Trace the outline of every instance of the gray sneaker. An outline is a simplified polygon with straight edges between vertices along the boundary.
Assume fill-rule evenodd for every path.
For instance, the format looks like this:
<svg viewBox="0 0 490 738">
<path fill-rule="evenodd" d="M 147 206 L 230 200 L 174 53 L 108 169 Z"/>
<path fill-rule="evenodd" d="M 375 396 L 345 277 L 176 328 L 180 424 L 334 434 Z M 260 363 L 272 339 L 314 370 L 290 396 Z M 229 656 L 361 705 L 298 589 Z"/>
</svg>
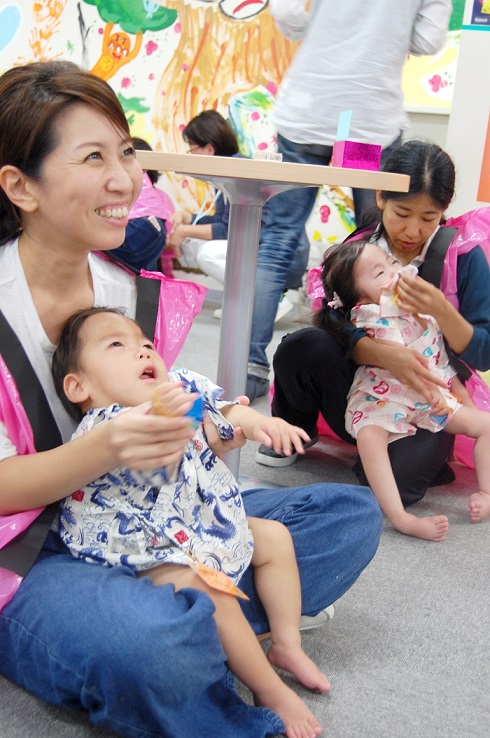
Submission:
<svg viewBox="0 0 490 738">
<path fill-rule="evenodd" d="M 256 453 L 256 462 L 271 467 L 284 467 L 292 465 L 297 460 L 298 456 L 298 452 L 293 452 L 289 457 L 284 454 L 276 453 L 273 449 L 261 444 Z M 319 436 L 317 435 L 308 442 L 304 442 L 304 448 L 306 449 L 311 447 L 318 442 Z"/>
<path fill-rule="evenodd" d="M 270 383 L 268 379 L 256 376 L 257 375 L 247 374 L 246 395 L 249 399 L 251 405 L 256 398 L 267 395 L 270 388 Z"/>
</svg>

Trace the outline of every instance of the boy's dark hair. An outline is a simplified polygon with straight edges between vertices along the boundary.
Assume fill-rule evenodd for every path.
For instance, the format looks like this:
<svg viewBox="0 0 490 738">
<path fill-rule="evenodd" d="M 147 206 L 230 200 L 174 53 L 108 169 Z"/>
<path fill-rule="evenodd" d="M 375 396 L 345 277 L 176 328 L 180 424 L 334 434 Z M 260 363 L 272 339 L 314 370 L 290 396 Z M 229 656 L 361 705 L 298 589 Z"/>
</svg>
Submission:
<svg viewBox="0 0 490 738">
<path fill-rule="evenodd" d="M 205 110 L 193 118 L 183 130 L 182 134 L 183 138 L 186 143 L 194 143 L 201 147 L 211 144 L 215 150 L 216 156 L 232 156 L 238 153 L 239 148 L 236 135 L 231 127 L 224 117 L 218 112 L 214 110 Z"/>
<path fill-rule="evenodd" d="M 71 417 L 77 421 L 81 420 L 84 414 L 79 407 L 66 398 L 63 386 L 65 376 L 78 369 L 82 342 L 80 338 L 81 331 L 87 319 L 94 315 L 105 313 L 112 313 L 125 316 L 124 308 L 92 307 L 79 310 L 70 316 L 63 326 L 59 342 L 53 356 L 51 371 L 55 389 L 64 407 Z"/>
<path fill-rule="evenodd" d="M 348 348 L 344 322 L 349 316 L 351 310 L 358 302 L 360 295 L 355 285 L 354 268 L 363 250 L 368 242 L 364 240 L 357 240 L 334 245 L 325 252 L 322 264 L 322 282 L 325 294 L 322 307 L 313 315 L 313 324 L 334 336 L 344 347 Z M 333 300 L 336 295 L 341 299 L 342 306 L 338 308 L 329 307 L 328 302 Z"/>
</svg>

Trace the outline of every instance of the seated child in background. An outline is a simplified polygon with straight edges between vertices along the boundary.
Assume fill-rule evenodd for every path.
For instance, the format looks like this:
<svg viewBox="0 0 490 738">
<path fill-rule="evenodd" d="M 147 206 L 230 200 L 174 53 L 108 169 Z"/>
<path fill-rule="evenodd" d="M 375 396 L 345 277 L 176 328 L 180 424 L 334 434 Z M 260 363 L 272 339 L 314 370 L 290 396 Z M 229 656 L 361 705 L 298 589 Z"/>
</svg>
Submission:
<svg viewBox="0 0 490 738">
<path fill-rule="evenodd" d="M 432 316 L 409 313 L 397 299 L 396 286 L 402 265 L 373 242 L 355 241 L 334 246 L 326 252 L 322 267 L 322 281 L 329 303 L 320 311 L 334 333 L 339 311 L 347 316 L 356 327 L 363 328 L 371 338 L 399 343 L 415 350 L 423 357 L 432 373 L 439 378 L 441 387 L 434 389 L 431 404 L 416 391 L 400 383 L 387 369 L 362 365 L 357 369 L 349 395 L 346 416 L 346 429 L 356 439 L 365 474 L 382 510 L 396 529 L 405 534 L 436 541 L 443 541 L 448 529 L 447 516 L 418 518 L 404 509 L 392 471 L 387 450 L 388 443 L 402 436 L 414 434 L 417 428 L 425 428 L 435 432 L 442 430 L 454 434 L 463 434 L 476 439 L 475 461 L 479 490 L 469 497 L 470 522 L 479 522 L 490 515 L 490 415 L 475 408 L 465 388 L 450 365 L 441 330 Z M 402 268 L 405 275 L 419 279 L 413 265 Z"/>
<path fill-rule="evenodd" d="M 75 556 L 90 562 L 127 566 L 159 585 L 173 583 L 177 589 L 191 587 L 205 591 L 216 605 L 215 619 L 231 671 L 253 691 L 256 703 L 276 711 L 284 721 L 289 738 L 312 738 L 321 732 L 321 727 L 302 699 L 283 683 L 271 664 L 293 673 L 304 686 L 323 692 L 331 688 L 327 679 L 302 650 L 299 626 L 301 606 L 300 584 L 292 542 L 286 527 L 274 521 L 246 517 L 236 480 L 212 449 L 224 451 L 221 439 L 246 438 L 265 443 L 284 453 L 303 452 L 303 441 L 310 440 L 305 432 L 277 418 L 266 417 L 245 406 L 220 400 L 222 390 L 201 375 L 185 370 L 167 371 L 163 361 L 136 323 L 117 309 L 93 308 L 77 312 L 67 321 L 53 358 L 54 385 L 70 415 L 82 420 L 74 436 L 89 432 L 94 426 L 128 410 L 128 406 L 147 404 L 148 411 L 180 416 L 187 414 L 197 399 L 203 398 L 207 416 L 200 422 L 180 461 L 172 468 L 161 468 L 148 472 L 118 468 L 75 492 L 61 504 L 59 520 L 61 538 Z M 236 585 L 251 562 L 254 569 L 255 584 L 269 620 L 272 642 L 266 658 L 233 593 Z"/>
<path fill-rule="evenodd" d="M 130 266 L 139 270 L 143 269 L 161 271 L 168 277 L 173 278 L 173 260 L 174 254 L 172 249 L 165 249 L 168 237 L 172 229 L 171 220 L 175 209 L 171 199 L 168 195 L 156 186 L 160 176 L 160 172 L 153 170 L 145 170 L 143 174 L 142 189 L 128 216 L 129 220 L 126 230 L 125 240 L 117 249 L 109 250 L 117 259 Z M 136 150 L 153 151 L 152 147 L 142 138 L 133 138 L 133 144 Z"/>
</svg>

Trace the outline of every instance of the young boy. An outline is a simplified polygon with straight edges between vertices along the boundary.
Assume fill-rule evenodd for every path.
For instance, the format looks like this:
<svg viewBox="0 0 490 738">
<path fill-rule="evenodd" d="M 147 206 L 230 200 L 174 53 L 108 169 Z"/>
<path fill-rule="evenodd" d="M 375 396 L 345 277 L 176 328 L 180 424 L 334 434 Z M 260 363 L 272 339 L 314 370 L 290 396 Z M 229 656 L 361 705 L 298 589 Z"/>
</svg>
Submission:
<svg viewBox="0 0 490 738">
<path fill-rule="evenodd" d="M 129 406 L 147 404 L 148 411 L 181 416 L 188 414 L 197 399 L 203 398 L 207 416 L 197 426 L 181 460 L 173 466 L 147 472 L 118 468 L 73 493 L 60 507 L 60 535 L 75 557 L 108 565 L 130 566 L 138 575 L 149 577 L 156 585 L 173 584 L 178 589 L 188 586 L 206 591 L 214 603 L 217 628 L 232 672 L 253 691 L 256 703 L 276 711 L 284 721 L 288 738 L 314 738 L 322 729 L 304 702 L 284 684 L 270 664 L 293 673 L 304 686 L 324 692 L 331 688 L 327 679 L 302 650 L 299 624 L 301 605 L 300 584 L 291 538 L 285 527 L 274 521 L 246 517 L 236 481 L 214 451 L 223 450 L 220 439 L 253 439 L 284 453 L 303 452 L 303 441 L 310 440 L 305 432 L 279 419 L 262 416 L 250 408 L 220 400 L 222 390 L 200 375 L 184 370 L 167 371 L 163 361 L 136 323 L 114 308 L 93 308 L 77 312 L 67 321 L 53 359 L 53 375 L 56 388 L 67 410 L 78 420 L 85 414 L 74 436 L 86 433 L 97 423 L 115 421 Z M 234 595 L 228 592 L 242 593 L 235 586 L 251 562 L 254 569 L 255 585 L 268 616 L 272 642 L 266 658 Z"/>
</svg>

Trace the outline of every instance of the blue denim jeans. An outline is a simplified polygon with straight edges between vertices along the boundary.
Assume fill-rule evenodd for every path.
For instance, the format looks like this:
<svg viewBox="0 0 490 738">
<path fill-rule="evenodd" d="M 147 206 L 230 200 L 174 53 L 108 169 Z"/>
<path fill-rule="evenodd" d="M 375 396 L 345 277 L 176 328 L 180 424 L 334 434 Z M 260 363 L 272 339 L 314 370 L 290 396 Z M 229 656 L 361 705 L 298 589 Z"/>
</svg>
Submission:
<svg viewBox="0 0 490 738">
<path fill-rule="evenodd" d="M 305 225 L 312 211 L 318 191 L 318 187 L 301 187 L 273 196 L 268 202 L 263 215 L 260 239 L 249 357 L 249 373 L 266 379 L 269 371 L 269 362 L 265 351 L 272 338 L 277 307 L 283 292 L 292 286 L 291 281 L 298 281 L 298 273 L 304 274 L 308 263 L 309 247 L 305 230 Z M 285 162 L 328 166 L 332 153 L 332 146 L 294 143 L 278 134 L 278 150 L 282 155 Z M 370 204 L 375 204 L 374 190 L 355 190 L 356 217 Z M 401 144 L 401 135 L 382 152 L 382 161 Z"/>
<path fill-rule="evenodd" d="M 283 721 L 270 710 L 245 704 L 235 692 L 233 678 L 228 669 L 213 618 L 214 605 L 204 593 L 185 588 L 176 593 L 172 584 L 156 588 L 148 578 L 136 578 L 129 569 L 81 562 L 67 553 L 56 535 L 50 534 L 42 556 L 26 577 L 16 595 L 0 615 L 0 673 L 48 702 L 74 709 L 87 710 L 93 723 L 134 738 L 259 738 L 283 732 Z M 297 489 L 248 490 L 243 494 L 247 513 L 283 521 L 292 533 L 301 576 L 304 614 L 313 614 L 340 597 L 351 586 L 376 552 L 381 529 L 381 515 L 376 501 L 368 488 L 334 484 L 323 484 Z M 240 585 L 252 599 L 242 606 L 256 633 L 268 631 L 268 624 L 253 587 L 251 572 L 247 572 Z"/>
</svg>

